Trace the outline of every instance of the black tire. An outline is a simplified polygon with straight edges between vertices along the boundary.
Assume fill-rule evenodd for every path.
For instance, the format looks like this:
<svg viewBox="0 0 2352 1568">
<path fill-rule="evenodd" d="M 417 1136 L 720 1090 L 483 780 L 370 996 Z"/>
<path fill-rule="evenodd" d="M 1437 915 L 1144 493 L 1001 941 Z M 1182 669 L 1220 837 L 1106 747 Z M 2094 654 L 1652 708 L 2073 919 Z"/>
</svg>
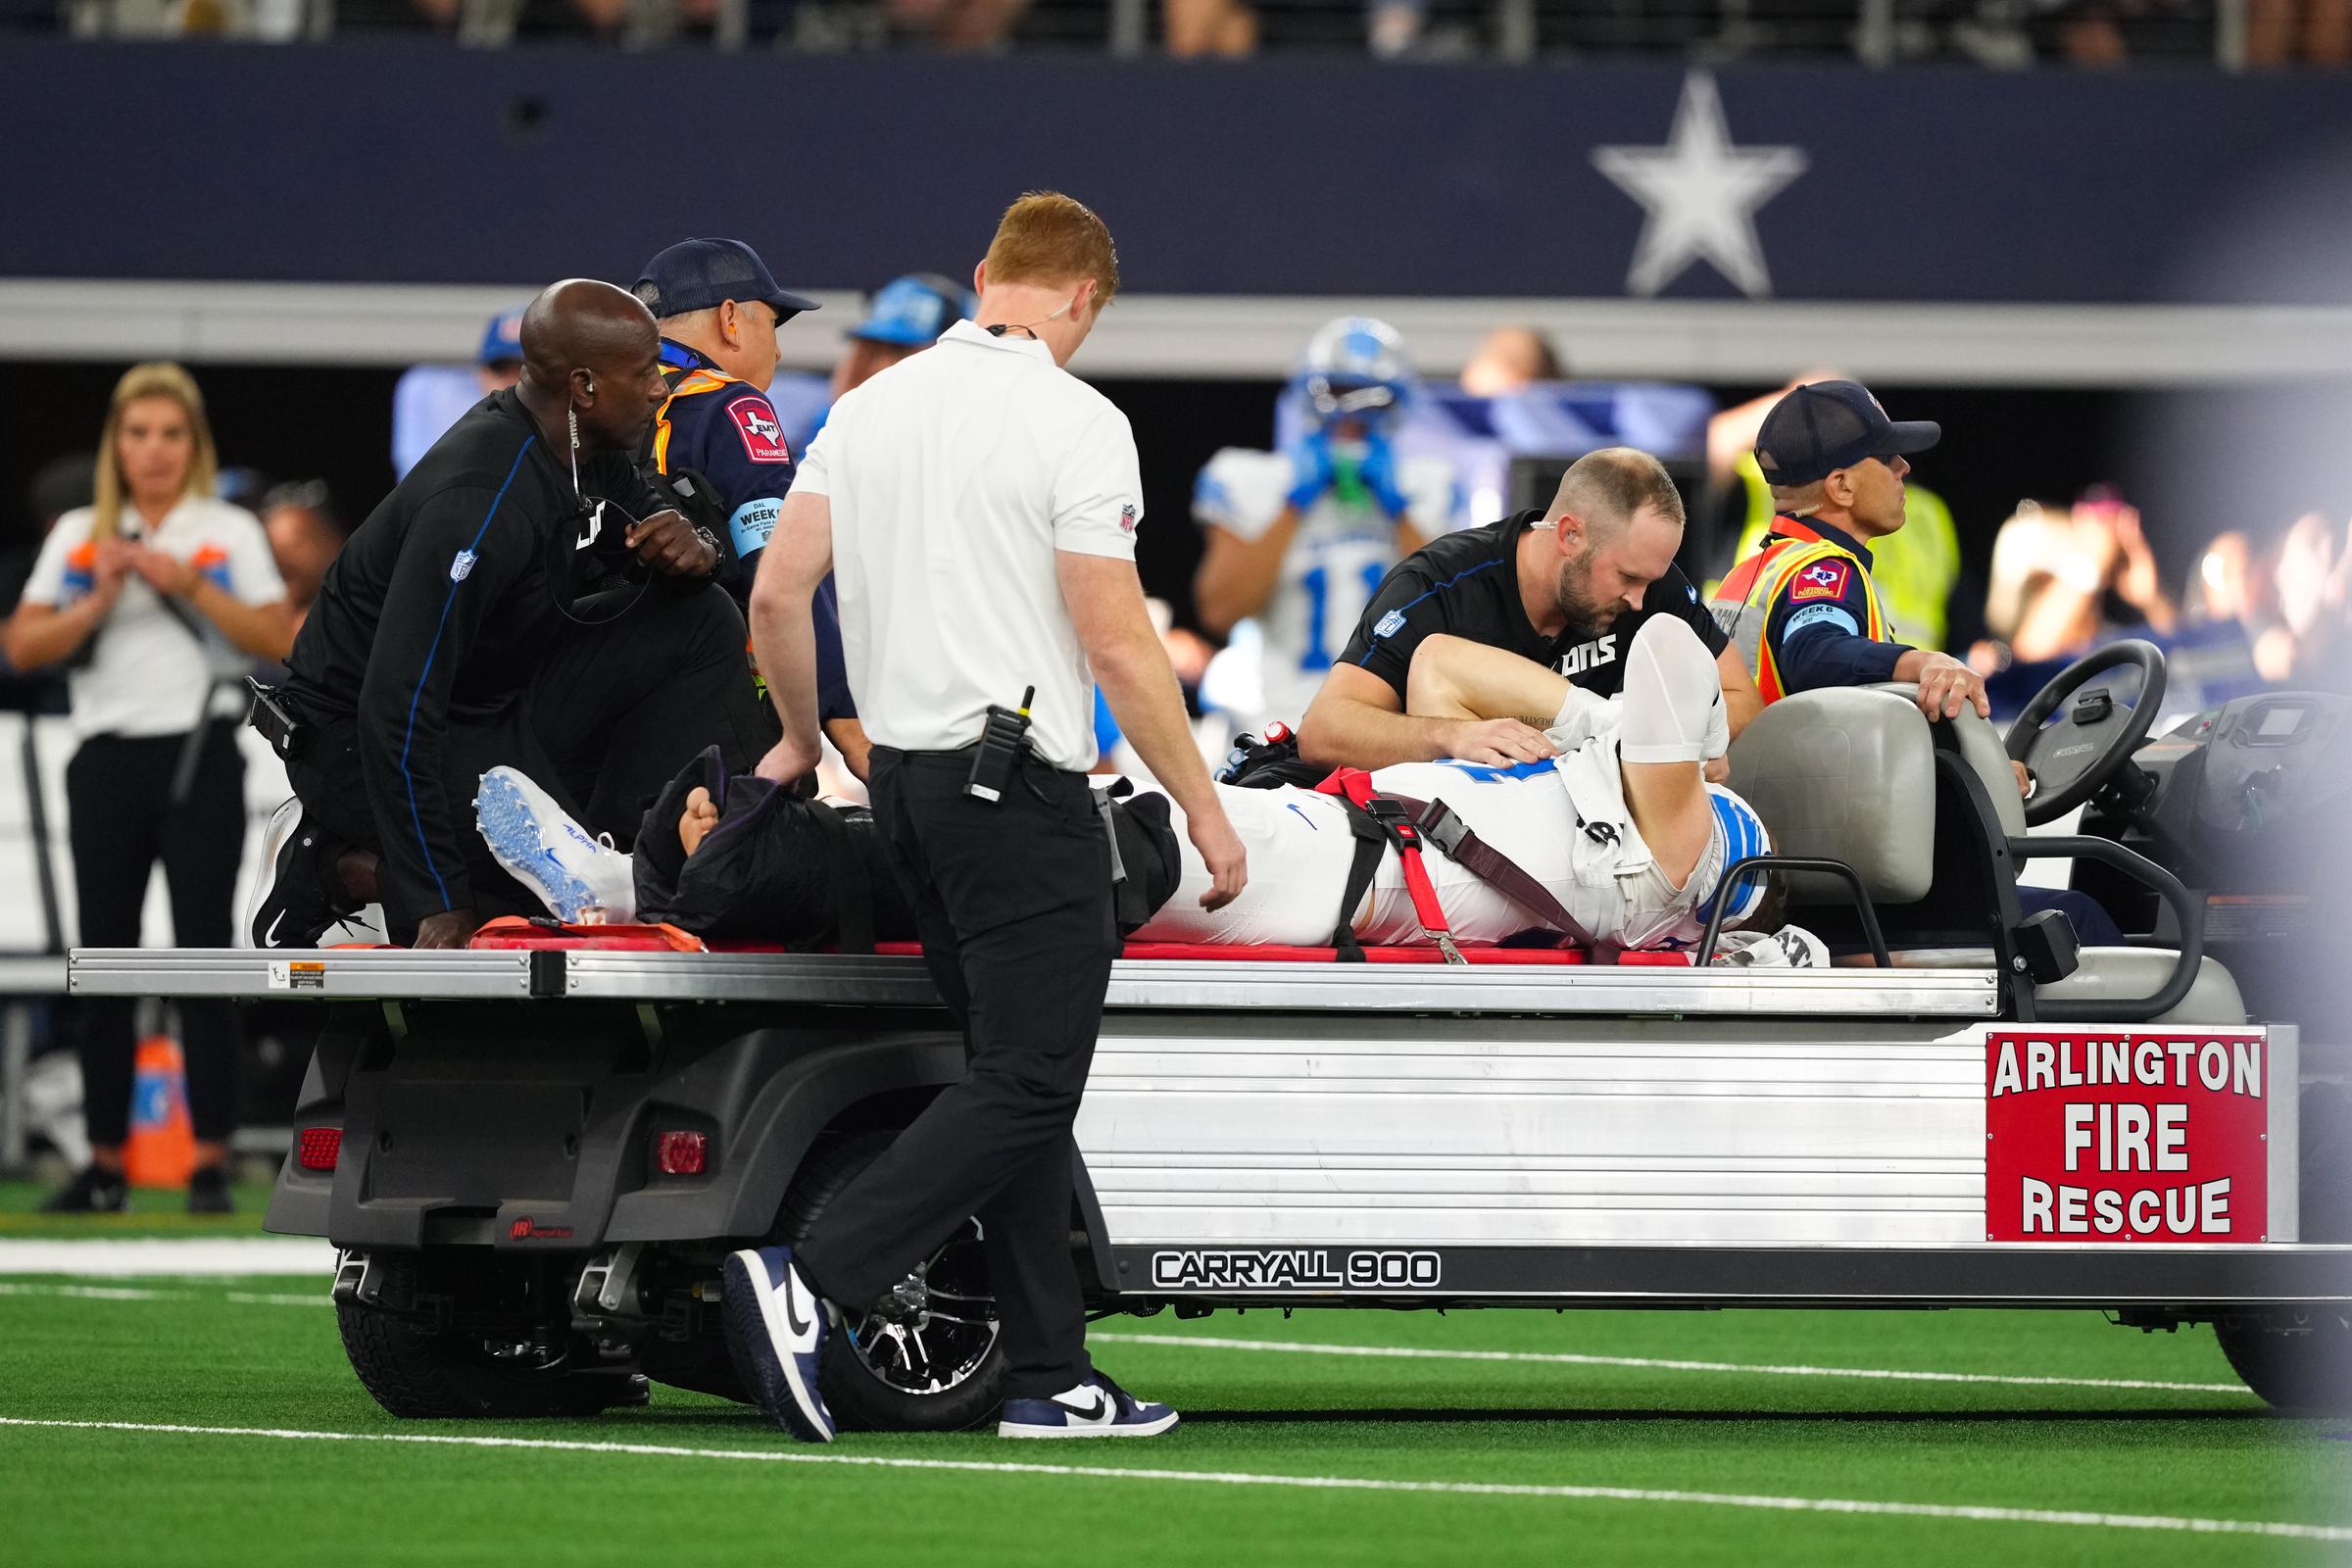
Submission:
<svg viewBox="0 0 2352 1568">
<path fill-rule="evenodd" d="M 2352 1310 L 2332 1305 L 2302 1312 L 2277 1311 L 2216 1320 L 2216 1335 L 2233 1369 L 2252 1392 L 2279 1410 L 2310 1414 L 2352 1415 Z"/>
<path fill-rule="evenodd" d="M 357 1301 L 337 1300 L 337 1321 L 347 1356 L 360 1382 L 387 1412 L 405 1419 L 515 1419 L 591 1416 L 609 1408 L 646 1404 L 649 1394 L 647 1379 L 630 1365 L 532 1366 L 492 1356 L 481 1343 L 454 1333 L 436 1333 L 394 1312 Z M 413 1278 L 414 1263 L 380 1259 L 375 1266 Z M 393 1299 L 407 1299 L 413 1285 L 395 1279 L 386 1288 Z"/>
<path fill-rule="evenodd" d="M 890 1352 L 906 1346 L 868 1334 L 864 1352 L 855 1341 L 855 1331 L 871 1328 L 878 1319 L 869 1317 L 829 1334 L 819 1386 L 838 1427 L 849 1431 L 964 1431 L 994 1418 L 1002 1403 L 1004 1357 L 995 1330 L 995 1305 L 974 1226 L 967 1227 L 925 1266 L 932 1273 L 951 1269 L 956 1304 L 986 1320 L 985 1346 L 977 1329 L 932 1320 L 945 1363 L 951 1344 L 962 1347 L 941 1387 L 931 1393 L 906 1386 L 911 1367 Z M 831 1201 L 892 1143 L 895 1133 L 877 1131 L 845 1135 L 813 1149 L 786 1194 L 774 1238 L 796 1246 Z"/>
</svg>

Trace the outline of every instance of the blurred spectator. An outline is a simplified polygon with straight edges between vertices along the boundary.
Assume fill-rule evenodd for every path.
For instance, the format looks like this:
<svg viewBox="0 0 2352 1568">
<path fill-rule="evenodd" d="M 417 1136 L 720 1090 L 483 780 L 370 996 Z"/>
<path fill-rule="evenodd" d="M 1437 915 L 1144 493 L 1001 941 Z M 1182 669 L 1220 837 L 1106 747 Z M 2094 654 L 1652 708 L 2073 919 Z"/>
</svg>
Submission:
<svg viewBox="0 0 2352 1568">
<path fill-rule="evenodd" d="M 1258 21 L 1255 11 L 1239 0 L 1164 0 L 1165 42 L 1168 53 L 1177 57 L 1220 56 L 1239 57 L 1253 54 L 1258 42 Z"/>
<path fill-rule="evenodd" d="M 2266 678 L 2278 682 L 2340 688 L 2352 672 L 2343 668 L 2352 647 L 2352 544 L 2319 513 L 2306 513 L 2291 524 L 2279 543 L 2275 573 L 2278 624 L 2265 628 L 2256 642 L 2256 660 Z"/>
<path fill-rule="evenodd" d="M 2071 511 L 2023 503 L 1995 537 L 1985 615 L 1989 637 L 1971 649 L 1968 662 L 1985 677 L 1996 716 L 2014 712 L 2066 664 L 2119 636 L 2149 635 L 2169 640 L 2180 627 L 2180 610 L 2164 591 L 2156 558 L 2146 540 L 2138 512 L 2103 485 L 2087 492 Z"/>
<path fill-rule="evenodd" d="M 277 485 L 262 498 L 259 514 L 293 612 L 297 631 L 318 594 L 328 567 L 343 548 L 348 532 L 323 481 L 313 480 Z"/>
<path fill-rule="evenodd" d="M 1461 390 L 1473 396 L 1493 398 L 1519 392 L 1533 384 L 1563 379 L 1564 368 L 1549 338 L 1540 330 L 1526 325 L 1508 325 L 1494 329 L 1484 339 L 1459 375 Z"/>
<path fill-rule="evenodd" d="M 932 44 L 953 49 L 985 49 L 1003 43 L 1029 5 L 1030 0 L 886 0 L 886 14 L 894 29 L 920 36 Z"/>
<path fill-rule="evenodd" d="M 2245 24 L 2245 58 L 2250 67 L 2273 67 L 2296 62 L 2340 66 L 2352 61 L 2352 0 L 2249 0 Z"/>
<path fill-rule="evenodd" d="M 228 946 L 233 893 L 246 824 L 237 731 L 246 704 L 235 684 L 257 659 L 283 660 L 293 640 L 286 597 L 257 518 L 213 497 L 218 465 L 199 391 L 185 370 L 172 364 L 134 366 L 118 383 L 101 437 L 93 506 L 66 514 L 48 534 L 20 605 L 0 629 L 0 643 L 18 668 L 69 665 L 72 721 L 81 743 L 67 770 L 70 832 L 83 946 L 136 947 L 154 861 L 165 865 L 175 942 L 188 946 Z M 122 1154 L 127 1132 L 134 1042 L 131 999 L 101 999 L 80 1008 L 82 1072 L 92 1163 L 43 1206 L 54 1211 L 120 1210 L 126 1197 Z M 226 1001 L 188 1001 L 179 1007 L 197 1167 L 187 1199 L 193 1212 L 227 1210 L 226 1141 L 236 1112 L 237 1023 Z"/>
<path fill-rule="evenodd" d="M 949 326 L 972 314 L 976 303 L 968 291 L 937 273 L 911 273 L 894 279 L 875 294 L 863 318 L 847 332 L 848 344 L 833 369 L 829 390 L 834 401 L 882 370 L 932 345 Z"/>
<path fill-rule="evenodd" d="M 517 309 L 490 318 L 470 369 L 445 365 L 419 365 L 403 373 L 394 390 L 392 457 L 396 476 L 403 476 L 466 412 L 489 394 L 517 384 L 521 368 L 520 325 L 522 312 Z"/>
</svg>

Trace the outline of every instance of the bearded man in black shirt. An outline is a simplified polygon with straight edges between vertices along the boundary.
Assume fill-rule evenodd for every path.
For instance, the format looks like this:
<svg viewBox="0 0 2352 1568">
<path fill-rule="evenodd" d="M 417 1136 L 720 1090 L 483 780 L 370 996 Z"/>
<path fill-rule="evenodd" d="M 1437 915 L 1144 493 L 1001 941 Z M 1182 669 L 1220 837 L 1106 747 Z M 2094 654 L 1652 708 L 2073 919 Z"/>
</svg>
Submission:
<svg viewBox="0 0 2352 1568">
<path fill-rule="evenodd" d="M 395 943 L 461 948 L 489 915 L 537 911 L 540 901 L 501 870 L 473 826 L 471 805 L 481 772 L 503 762 L 542 781 L 594 829 L 629 838 L 646 804 L 689 759 L 715 740 L 731 771 L 747 771 L 763 750 L 760 710 L 745 672 L 746 625 L 728 595 L 710 582 L 719 547 L 646 487 L 629 457 L 664 396 L 654 318 L 632 295 L 606 283 L 577 278 L 550 286 L 524 313 L 520 383 L 488 396 L 446 433 L 358 529 L 327 574 L 293 650 L 270 728 L 296 793 L 272 820 L 245 935 L 258 948 L 313 947 L 339 916 L 380 902 Z"/>
<path fill-rule="evenodd" d="M 1313 765 L 1376 768 L 1401 762 L 1451 759 L 1503 767 L 1552 757 L 1556 749 L 1542 731 L 1548 718 L 1438 719 L 1407 714 L 1404 700 L 1413 653 L 1430 634 L 1449 634 L 1518 654 L 1605 698 L 1619 692 L 1625 655 L 1644 619 L 1664 613 L 1688 621 L 1716 660 L 1734 737 L 1762 707 L 1751 676 L 1675 562 L 1684 531 L 1684 506 L 1669 474 L 1654 458 L 1629 447 L 1589 453 L 1567 470 L 1549 508 L 1441 537 L 1398 564 L 1386 577 L 1299 724 L 1299 757 Z"/>
</svg>

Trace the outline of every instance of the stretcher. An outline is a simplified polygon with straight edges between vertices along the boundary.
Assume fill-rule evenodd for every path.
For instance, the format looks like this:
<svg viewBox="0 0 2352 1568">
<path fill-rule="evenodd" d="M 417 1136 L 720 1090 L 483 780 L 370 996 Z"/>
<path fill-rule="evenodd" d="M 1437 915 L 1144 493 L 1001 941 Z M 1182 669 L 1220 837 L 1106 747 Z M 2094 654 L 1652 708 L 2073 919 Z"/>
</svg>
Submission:
<svg viewBox="0 0 2352 1568">
<path fill-rule="evenodd" d="M 2211 1322 L 2249 1385 L 2281 1406 L 2352 1406 L 2352 1236 L 2341 1200 L 2342 1062 L 2311 1063 L 2293 1024 L 2252 1022 L 2228 969 L 2201 951 L 2195 917 L 2173 943 L 2076 953 L 2041 942 L 2001 880 L 2011 851 L 1979 759 L 1936 753 L 1910 704 L 1877 692 L 1780 703 L 1735 750 L 1735 783 L 1798 853 L 1851 865 L 1893 950 L 1886 966 L 1747 970 L 1557 952 L 1376 950 L 1349 963 L 1321 951 L 1134 946 L 1114 965 L 1074 1150 L 1072 1254 L 1094 1312 L 1185 1315 L 1249 1307 L 2034 1307 L 2098 1309 L 2145 1330 Z M 268 1226 L 336 1244 L 338 1321 L 361 1380 L 399 1415 L 575 1413 L 644 1398 L 648 1380 L 737 1395 L 713 1308 L 717 1262 L 733 1247 L 793 1237 L 961 1067 L 960 1042 L 917 956 L 679 950 L 668 938 L 523 929 L 462 952 L 75 952 L 75 994 L 312 998 L 325 1010 Z M 995 1404 L 996 1328 L 981 1251 L 968 1226 L 837 1338 L 826 1396 L 850 1424 L 946 1429 L 983 1420 Z M 1935 803 L 1934 822 L 1803 808 L 1829 731 Z M 1788 890 L 1794 912 L 1835 937 L 1838 886 Z M 1950 944 L 1951 899 L 1975 910 Z"/>
</svg>

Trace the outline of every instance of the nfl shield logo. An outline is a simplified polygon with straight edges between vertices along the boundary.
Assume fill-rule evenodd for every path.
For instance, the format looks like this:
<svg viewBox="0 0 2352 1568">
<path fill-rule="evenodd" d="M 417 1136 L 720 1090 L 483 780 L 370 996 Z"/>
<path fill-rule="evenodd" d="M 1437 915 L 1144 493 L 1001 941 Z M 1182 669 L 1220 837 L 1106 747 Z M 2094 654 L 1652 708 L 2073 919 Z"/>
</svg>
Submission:
<svg viewBox="0 0 2352 1568">
<path fill-rule="evenodd" d="M 1405 617 L 1402 610 L 1391 610 L 1375 625 L 1373 634 L 1375 638 L 1388 638 L 1401 630 L 1405 623 Z"/>
<path fill-rule="evenodd" d="M 461 583 L 468 576 L 478 558 L 473 550 L 461 550 L 455 557 L 449 571 L 450 580 L 454 583 Z"/>
</svg>

